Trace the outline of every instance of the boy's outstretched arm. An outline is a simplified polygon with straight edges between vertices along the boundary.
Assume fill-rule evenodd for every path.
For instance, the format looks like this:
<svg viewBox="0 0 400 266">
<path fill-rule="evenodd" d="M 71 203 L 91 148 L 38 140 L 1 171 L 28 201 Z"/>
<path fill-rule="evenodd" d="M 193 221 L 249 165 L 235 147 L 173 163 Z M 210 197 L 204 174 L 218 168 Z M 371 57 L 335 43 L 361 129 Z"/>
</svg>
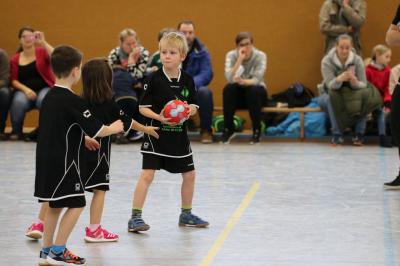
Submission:
<svg viewBox="0 0 400 266">
<path fill-rule="evenodd" d="M 101 130 L 98 133 L 96 137 L 103 137 L 118 133 L 123 132 L 123 124 L 121 120 L 117 120 L 108 126 L 103 126 Z"/>
</svg>

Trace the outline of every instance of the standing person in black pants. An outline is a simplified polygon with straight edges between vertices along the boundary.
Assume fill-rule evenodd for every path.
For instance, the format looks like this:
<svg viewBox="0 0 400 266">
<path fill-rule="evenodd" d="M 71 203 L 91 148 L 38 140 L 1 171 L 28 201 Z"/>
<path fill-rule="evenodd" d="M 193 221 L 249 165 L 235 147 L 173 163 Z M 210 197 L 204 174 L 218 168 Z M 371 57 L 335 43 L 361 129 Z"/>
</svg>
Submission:
<svg viewBox="0 0 400 266">
<path fill-rule="evenodd" d="M 250 144 L 254 144 L 260 142 L 261 130 L 261 109 L 267 102 L 267 92 L 266 85 L 264 81 L 264 76 L 266 69 L 267 61 L 267 57 L 265 53 L 257 49 L 253 45 L 253 38 L 250 32 L 241 32 L 237 34 L 235 41 L 236 43 L 236 49 L 228 52 L 226 56 L 225 65 L 225 76 L 228 82 L 223 91 L 224 127 L 221 143 L 229 143 L 234 136 L 234 129 L 233 120 L 234 114 L 237 109 L 245 108 L 249 109 L 250 116 L 252 121 L 253 129 L 253 135 Z"/>
<path fill-rule="evenodd" d="M 400 79 L 392 94 L 391 109 L 391 123 L 392 137 L 395 141 L 397 145 L 399 145 L 399 154 L 400 156 L 400 147 L 399 142 L 400 144 Z M 387 32 L 386 37 L 386 41 L 388 45 L 393 46 L 400 46 L 400 4 L 397 10 L 397 12 Z M 400 172 L 397 177 L 391 182 L 383 184 L 385 189 L 400 189 Z"/>
</svg>

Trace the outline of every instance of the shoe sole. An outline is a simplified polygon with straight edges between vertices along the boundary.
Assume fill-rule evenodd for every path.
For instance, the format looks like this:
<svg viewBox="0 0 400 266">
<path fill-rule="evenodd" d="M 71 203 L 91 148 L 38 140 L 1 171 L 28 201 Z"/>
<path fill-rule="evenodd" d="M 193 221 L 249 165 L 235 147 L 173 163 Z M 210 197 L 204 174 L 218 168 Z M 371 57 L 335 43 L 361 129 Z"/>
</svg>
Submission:
<svg viewBox="0 0 400 266">
<path fill-rule="evenodd" d="M 206 144 L 211 144 L 212 142 L 212 140 L 201 140 L 201 143 Z"/>
<path fill-rule="evenodd" d="M 383 185 L 384 189 L 389 190 L 400 190 L 400 186 L 392 186 L 384 185 L 384 187 Z"/>
<path fill-rule="evenodd" d="M 109 242 L 117 242 L 119 238 L 113 239 L 98 239 L 89 237 L 85 236 L 87 237 L 84 237 L 85 242 L 90 243 L 94 243 Z"/>
<path fill-rule="evenodd" d="M 50 265 L 47 261 L 47 259 L 39 258 L 38 265 L 42 266 L 49 265 Z"/>
<path fill-rule="evenodd" d="M 83 264 L 65 263 L 67 262 L 57 261 L 53 259 L 48 257 L 46 261 L 47 261 L 48 265 L 72 265 L 70 266 L 76 265 L 83 266 L 87 265 L 87 261 Z"/>
<path fill-rule="evenodd" d="M 135 232 L 144 231 L 148 231 L 150 228 L 150 226 L 146 225 L 148 226 L 143 226 L 137 227 L 132 229 L 128 228 L 128 232 Z"/>
<path fill-rule="evenodd" d="M 26 234 L 26 237 L 33 239 L 38 240 L 42 238 L 43 233 L 39 231 L 33 231 L 28 234 Z"/>
<path fill-rule="evenodd" d="M 184 227 L 192 227 L 201 228 L 205 228 L 209 226 L 209 223 L 197 225 L 192 225 L 181 223 L 179 223 L 179 226 Z"/>
</svg>

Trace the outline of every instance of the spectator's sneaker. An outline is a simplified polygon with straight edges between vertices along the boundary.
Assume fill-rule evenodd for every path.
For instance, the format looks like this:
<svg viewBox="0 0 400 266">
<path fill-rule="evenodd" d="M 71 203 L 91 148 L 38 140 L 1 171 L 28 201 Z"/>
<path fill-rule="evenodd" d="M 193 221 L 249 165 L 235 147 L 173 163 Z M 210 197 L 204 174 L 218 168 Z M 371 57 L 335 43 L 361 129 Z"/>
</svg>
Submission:
<svg viewBox="0 0 400 266">
<path fill-rule="evenodd" d="M 260 141 L 261 134 L 260 130 L 254 130 L 253 133 L 250 143 L 251 144 L 258 144 Z"/>
<path fill-rule="evenodd" d="M 390 190 L 400 190 L 400 175 L 396 177 L 393 181 L 386 183 L 384 183 L 384 188 Z"/>
<path fill-rule="evenodd" d="M 140 131 L 137 131 L 133 132 L 133 133 L 129 135 L 128 140 L 130 141 L 134 141 L 142 139 L 144 135 L 144 133 Z"/>
<path fill-rule="evenodd" d="M 63 253 L 55 254 L 51 249 L 47 257 L 47 262 L 51 265 L 86 265 L 86 259 L 77 256 L 72 253 L 66 248 Z"/>
<path fill-rule="evenodd" d="M 190 213 L 183 212 L 180 214 L 179 221 L 179 226 L 197 227 L 202 228 L 206 227 L 210 224 L 208 222 L 203 220 L 197 216 Z"/>
<path fill-rule="evenodd" d="M 43 234 L 44 227 L 43 223 L 33 223 L 27 230 L 25 235 L 30 238 L 35 239 L 37 240 L 42 238 Z"/>
<path fill-rule="evenodd" d="M 221 138 L 221 143 L 224 143 L 229 144 L 232 139 L 235 135 L 236 134 L 232 131 L 228 130 L 224 130 L 224 131 Z"/>
<path fill-rule="evenodd" d="M 13 133 L 9 136 L 9 140 L 13 141 L 22 140 L 23 138 L 22 134 L 20 134 L 22 135 Z"/>
<path fill-rule="evenodd" d="M 342 136 L 343 135 L 339 135 L 335 134 L 335 136 L 334 134 L 331 140 L 331 144 L 334 146 L 335 146 L 343 144 L 344 140 Z"/>
<path fill-rule="evenodd" d="M 150 229 L 150 226 L 144 222 L 144 220 L 140 217 L 134 217 L 136 218 L 131 218 L 128 222 L 128 230 L 129 232 L 133 232 L 146 231 Z"/>
<path fill-rule="evenodd" d="M 38 264 L 41 265 L 50 265 L 47 261 L 47 259 L 48 253 L 43 252 L 43 250 L 41 250 L 39 256 Z"/>
<path fill-rule="evenodd" d="M 363 146 L 363 143 L 364 139 L 362 134 L 359 133 L 358 132 L 352 140 L 353 141 L 353 145 L 358 146 Z"/>
<path fill-rule="evenodd" d="M 90 243 L 107 242 L 113 242 L 118 241 L 119 237 L 117 234 L 111 233 L 99 226 L 96 230 L 92 232 L 88 227 L 85 228 L 86 234 L 85 238 L 84 239 L 85 241 Z"/>
<path fill-rule="evenodd" d="M 212 136 L 211 132 L 207 131 L 208 130 L 203 130 L 201 133 L 201 143 L 206 144 L 212 143 L 213 139 L 212 141 Z"/>
<path fill-rule="evenodd" d="M 392 141 L 390 137 L 384 135 L 380 135 L 379 138 L 379 142 L 381 147 L 388 148 L 392 148 Z"/>
</svg>

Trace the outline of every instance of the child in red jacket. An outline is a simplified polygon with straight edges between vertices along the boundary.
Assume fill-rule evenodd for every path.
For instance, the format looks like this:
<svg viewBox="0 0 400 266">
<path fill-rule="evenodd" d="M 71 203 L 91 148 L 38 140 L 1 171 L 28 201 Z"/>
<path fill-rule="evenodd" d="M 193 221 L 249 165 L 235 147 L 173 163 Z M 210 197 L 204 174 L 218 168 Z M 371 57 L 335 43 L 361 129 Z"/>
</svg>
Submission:
<svg viewBox="0 0 400 266">
<path fill-rule="evenodd" d="M 391 147 L 391 140 L 386 137 L 386 122 L 387 116 L 390 112 L 391 95 L 389 91 L 389 82 L 391 71 L 390 66 L 388 65 L 391 59 L 391 49 L 383 45 L 378 45 L 373 48 L 372 52 L 371 61 L 366 67 L 366 74 L 367 80 L 373 84 L 380 92 L 384 103 L 382 108 L 380 108 L 374 112 L 378 119 L 378 129 L 380 140 L 380 147 Z"/>
</svg>

